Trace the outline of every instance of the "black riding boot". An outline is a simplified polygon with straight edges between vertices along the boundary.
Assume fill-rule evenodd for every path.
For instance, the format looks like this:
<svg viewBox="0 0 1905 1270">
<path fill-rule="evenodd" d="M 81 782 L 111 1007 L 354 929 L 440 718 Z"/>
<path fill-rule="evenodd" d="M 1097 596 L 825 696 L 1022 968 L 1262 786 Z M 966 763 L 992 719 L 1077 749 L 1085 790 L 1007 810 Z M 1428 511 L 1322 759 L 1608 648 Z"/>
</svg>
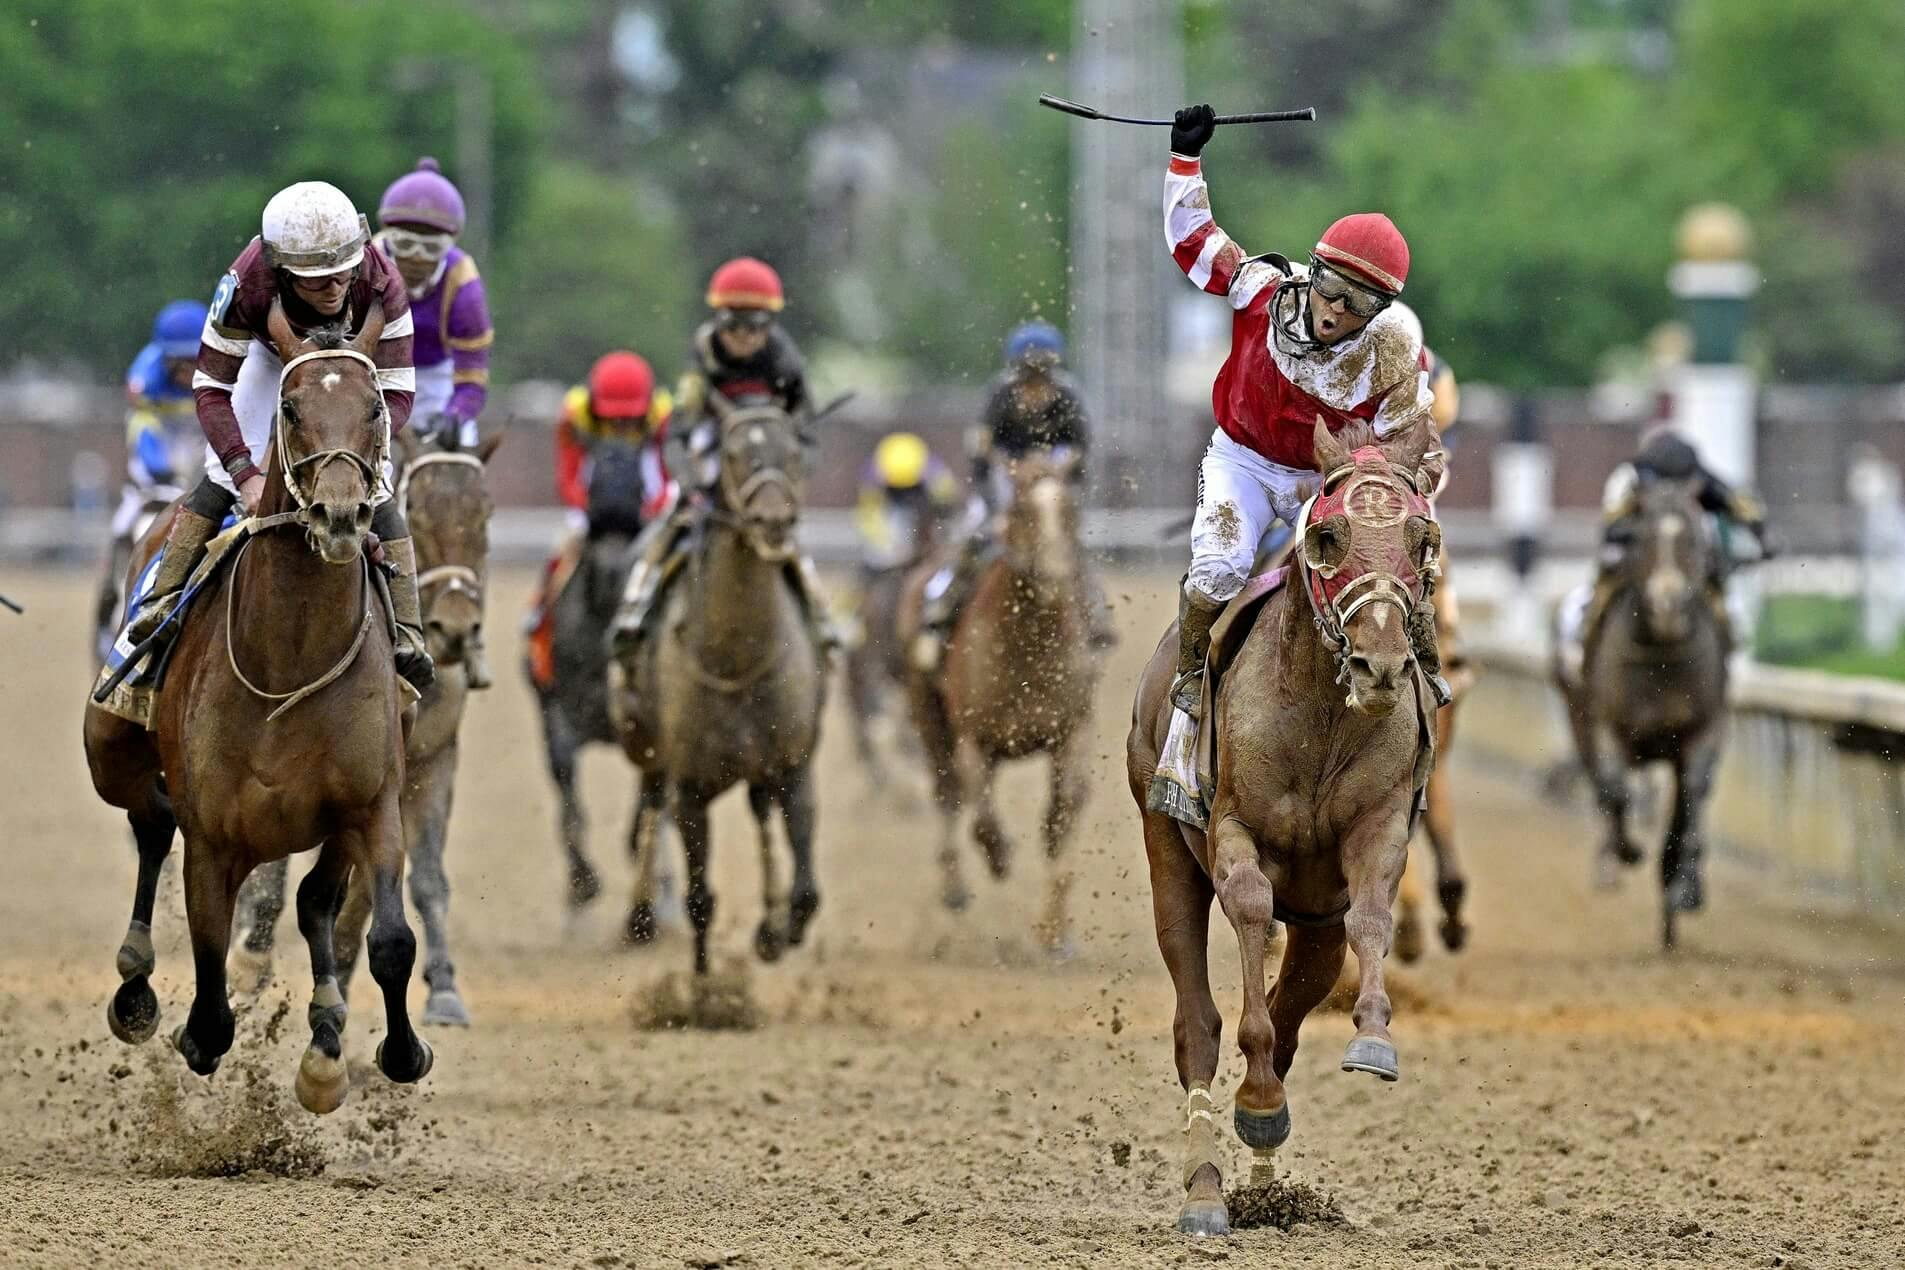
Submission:
<svg viewBox="0 0 1905 1270">
<path fill-rule="evenodd" d="M 435 666 L 426 646 L 416 579 L 416 565 L 413 539 L 406 537 L 382 540 L 386 560 L 396 571 L 388 583 L 394 620 L 397 630 L 394 652 L 397 673 L 421 693 L 428 689 L 435 680 Z"/>
<path fill-rule="evenodd" d="M 1180 589 L 1179 644 L 1176 671 L 1171 688 L 1172 705 L 1194 719 L 1200 718 L 1203 681 L 1209 651 L 1212 626 L 1227 602 L 1213 599 L 1187 583 Z"/>
</svg>

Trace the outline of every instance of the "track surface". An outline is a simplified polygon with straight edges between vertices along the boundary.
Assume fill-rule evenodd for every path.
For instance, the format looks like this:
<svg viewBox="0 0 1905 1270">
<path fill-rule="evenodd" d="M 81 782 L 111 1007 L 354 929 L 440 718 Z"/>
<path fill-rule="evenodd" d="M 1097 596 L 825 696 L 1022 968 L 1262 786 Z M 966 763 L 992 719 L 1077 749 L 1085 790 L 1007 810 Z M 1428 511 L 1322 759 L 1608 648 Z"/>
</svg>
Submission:
<svg viewBox="0 0 1905 1270">
<path fill-rule="evenodd" d="M 133 1052 L 111 1040 L 102 1017 L 134 872 L 123 823 L 91 797 L 78 740 L 89 578 L 13 571 L 0 584 L 30 611 L 0 615 L 0 807 L 0 1263 L 153 1265 L 1130 1266 L 1201 1264 L 1518 1267 L 1595 1265 L 1886 1266 L 1905 1263 L 1905 1105 L 1896 1082 L 1905 1033 L 1905 959 L 1895 935 L 1818 915 L 1721 866 L 1676 959 L 1655 950 L 1655 891 L 1638 872 L 1613 896 L 1589 891 L 1586 817 L 1540 804 L 1517 778 L 1461 764 L 1461 814 L 1473 885 L 1473 946 L 1405 971 L 1396 1024 L 1405 1078 L 1394 1087 L 1335 1069 L 1351 1028 L 1344 1015 L 1313 1016 L 1290 1085 L 1296 1130 L 1281 1169 L 1336 1196 L 1349 1225 L 1241 1232 L 1226 1243 L 1193 1243 L 1174 1234 L 1182 1105 L 1170 1060 L 1170 992 L 1154 947 L 1141 848 L 1120 765 L 1131 681 L 1170 605 L 1165 579 L 1113 579 L 1127 631 L 1101 693 L 1093 793 L 1078 841 L 1078 957 L 1054 966 L 1035 951 L 1037 779 L 1015 772 L 1002 803 L 1022 842 L 1016 876 L 1001 887 L 973 872 L 979 901 L 959 919 L 938 911 L 930 813 L 869 794 L 831 718 L 821 779 L 821 911 L 810 946 L 750 977 L 768 1024 L 754 1033 L 642 1032 L 632 1004 L 688 954 L 679 935 L 636 955 L 613 947 L 628 865 L 618 846 L 630 792 L 617 758 L 598 754 L 584 774 L 609 895 L 565 933 L 551 793 L 510 633 L 527 577 L 503 577 L 491 616 L 500 686 L 472 707 L 449 857 L 460 972 L 478 1027 L 433 1035 L 437 1070 L 414 1091 L 367 1073 L 344 1111 L 315 1122 L 289 1099 L 309 984 L 301 942 L 286 919 L 275 981 L 241 1020 L 239 1047 L 207 1084 L 156 1040 Z M 758 913 L 758 874 L 744 807 L 731 794 L 716 815 L 720 946 L 738 958 Z M 185 1017 L 191 978 L 175 884 L 159 909 L 161 1037 Z M 1226 1030 L 1220 1101 L 1238 1080 L 1236 946 L 1220 918 L 1212 936 Z M 361 993 L 347 1042 L 366 1061 L 382 1026 L 374 993 Z"/>
</svg>

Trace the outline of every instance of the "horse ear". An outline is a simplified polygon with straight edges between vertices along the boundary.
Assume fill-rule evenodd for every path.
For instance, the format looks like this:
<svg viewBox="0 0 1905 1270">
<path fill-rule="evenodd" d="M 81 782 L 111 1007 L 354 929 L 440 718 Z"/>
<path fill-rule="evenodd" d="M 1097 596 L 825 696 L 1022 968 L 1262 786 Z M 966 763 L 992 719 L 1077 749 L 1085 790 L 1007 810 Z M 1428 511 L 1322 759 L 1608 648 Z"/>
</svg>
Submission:
<svg viewBox="0 0 1905 1270">
<path fill-rule="evenodd" d="M 379 301 L 368 313 L 358 335 L 352 342 L 351 347 L 360 354 L 374 359 L 378 343 L 386 326 L 386 318 L 383 306 Z"/>
<path fill-rule="evenodd" d="M 1344 514 L 1338 513 L 1310 525 L 1305 530 L 1303 544 L 1303 557 L 1310 569 L 1324 578 L 1333 577 L 1348 558 L 1350 547 L 1350 535 L 1348 519 Z"/>
<path fill-rule="evenodd" d="M 477 447 L 475 453 L 480 462 L 487 464 L 500 446 L 506 433 L 499 431 L 481 441 Z"/>
<path fill-rule="evenodd" d="M 1414 481 L 1431 444 L 1432 435 L 1430 417 L 1425 414 L 1418 416 L 1409 424 L 1386 439 L 1382 448 L 1388 461 Z"/>
<path fill-rule="evenodd" d="M 1411 515 L 1405 523 L 1405 545 L 1410 561 L 1419 574 L 1431 574 L 1439 571 L 1439 562 L 1442 537 L 1442 532 L 1438 523 L 1426 516 Z"/>
<path fill-rule="evenodd" d="M 289 363 L 296 355 L 300 342 L 293 332 L 280 297 L 274 299 L 267 317 L 267 333 L 281 362 Z"/>
<path fill-rule="evenodd" d="M 1314 456 L 1319 469 L 1325 476 L 1350 462 L 1350 454 L 1331 432 L 1324 416 L 1318 412 L 1315 419 L 1313 438 Z"/>
</svg>

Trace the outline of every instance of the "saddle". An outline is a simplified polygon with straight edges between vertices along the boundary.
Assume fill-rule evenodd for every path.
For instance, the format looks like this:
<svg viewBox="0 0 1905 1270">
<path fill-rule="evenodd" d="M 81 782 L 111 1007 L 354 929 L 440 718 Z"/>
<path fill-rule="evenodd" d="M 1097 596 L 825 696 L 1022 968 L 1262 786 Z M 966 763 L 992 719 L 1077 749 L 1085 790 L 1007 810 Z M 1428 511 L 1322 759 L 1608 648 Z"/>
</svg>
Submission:
<svg viewBox="0 0 1905 1270">
<path fill-rule="evenodd" d="M 91 699 L 109 713 L 150 729 L 154 702 L 176 643 L 175 637 L 195 599 L 234 556 L 234 548 L 249 535 L 249 522 L 229 513 L 217 535 L 206 545 L 204 557 L 188 580 L 162 629 L 174 632 L 156 655 L 131 643 L 125 628 L 150 593 L 166 548 L 154 554 L 138 576 L 125 603 L 122 622 L 97 679 Z"/>
</svg>

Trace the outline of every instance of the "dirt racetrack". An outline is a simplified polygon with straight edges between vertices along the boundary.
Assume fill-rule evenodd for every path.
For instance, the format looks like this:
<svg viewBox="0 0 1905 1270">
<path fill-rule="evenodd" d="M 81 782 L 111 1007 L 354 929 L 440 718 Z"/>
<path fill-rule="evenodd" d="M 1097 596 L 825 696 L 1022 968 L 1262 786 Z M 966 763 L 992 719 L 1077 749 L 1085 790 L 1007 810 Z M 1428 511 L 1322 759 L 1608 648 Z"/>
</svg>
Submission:
<svg viewBox="0 0 1905 1270">
<path fill-rule="evenodd" d="M 0 614 L 0 1264 L 53 1265 L 1055 1266 L 1630 1266 L 1884 1267 L 1905 1264 L 1905 1101 L 1896 1082 L 1905 1042 L 1905 956 L 1896 933 L 1810 913 L 1742 872 L 1715 864 L 1708 913 L 1686 923 L 1678 957 L 1657 951 L 1655 888 L 1637 871 L 1614 896 L 1590 892 L 1586 815 L 1541 805 L 1523 779 L 1457 761 L 1475 938 L 1459 959 L 1433 950 L 1398 994 L 1399 1086 L 1336 1070 L 1351 1025 L 1340 1013 L 1313 1016 L 1290 1085 L 1295 1131 L 1280 1168 L 1336 1197 L 1347 1220 L 1196 1244 L 1174 1233 L 1183 1106 L 1170 1061 L 1171 994 L 1152 937 L 1143 856 L 1120 758 L 1132 679 L 1170 605 L 1164 578 L 1112 579 L 1128 638 L 1110 659 L 1098 713 L 1093 793 L 1077 844 L 1077 957 L 1052 965 L 1037 950 L 1036 780 L 1014 772 L 1002 802 L 1022 848 L 1014 878 L 1001 887 L 971 868 L 978 902 L 959 918 L 939 911 L 930 813 L 871 794 L 855 770 L 837 711 L 823 745 L 819 845 L 823 905 L 809 946 L 748 975 L 766 1023 L 754 1032 L 638 1031 L 633 1004 L 688 955 L 680 934 L 641 954 L 615 947 L 629 866 L 619 847 L 630 791 L 618 757 L 597 753 L 584 773 L 608 895 L 565 933 L 553 802 L 512 633 L 528 574 L 505 574 L 491 603 L 498 688 L 471 708 L 449 854 L 459 975 L 477 1023 L 470 1032 L 433 1031 L 436 1071 L 412 1090 L 367 1072 L 343 1110 L 319 1122 L 290 1098 L 310 981 L 302 944 L 286 919 L 275 980 L 241 1018 L 239 1044 L 210 1083 L 191 1076 L 163 1041 L 189 1005 L 190 970 L 175 883 L 160 891 L 161 1038 L 132 1051 L 112 1040 L 103 1021 L 135 863 L 122 821 L 90 794 L 78 734 L 91 578 L 13 570 L 0 579 L 27 615 Z M 758 914 L 758 872 L 744 805 L 732 794 L 717 809 L 718 946 L 738 959 Z M 1220 918 L 1212 941 L 1226 1026 L 1220 1104 L 1239 1079 L 1235 942 Z M 383 1027 L 375 996 L 360 993 L 347 1044 L 366 1061 Z M 1233 1181 L 1248 1156 L 1232 1139 Z"/>
</svg>

